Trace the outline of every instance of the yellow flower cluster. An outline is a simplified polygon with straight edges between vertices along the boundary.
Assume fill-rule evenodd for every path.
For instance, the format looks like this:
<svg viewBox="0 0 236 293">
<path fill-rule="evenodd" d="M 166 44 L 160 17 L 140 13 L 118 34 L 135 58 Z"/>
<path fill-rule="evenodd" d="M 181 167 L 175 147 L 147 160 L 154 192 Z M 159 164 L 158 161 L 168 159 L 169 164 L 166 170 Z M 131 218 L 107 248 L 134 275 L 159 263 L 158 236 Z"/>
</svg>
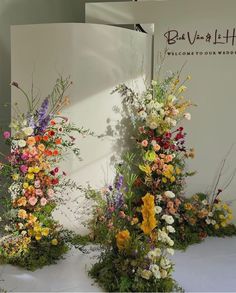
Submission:
<svg viewBox="0 0 236 293">
<path fill-rule="evenodd" d="M 130 239 L 130 232 L 128 230 L 124 230 L 119 232 L 118 232 L 116 236 L 116 243 L 119 250 L 123 250 L 126 249 L 129 243 Z"/>
<path fill-rule="evenodd" d="M 155 215 L 155 207 L 154 196 L 149 193 L 147 193 L 143 198 L 142 196 L 142 200 L 144 204 L 142 206 L 141 213 L 142 211 L 143 221 L 141 225 L 142 226 L 140 226 L 144 233 L 150 235 L 153 230 L 157 225 L 157 221 Z"/>
</svg>

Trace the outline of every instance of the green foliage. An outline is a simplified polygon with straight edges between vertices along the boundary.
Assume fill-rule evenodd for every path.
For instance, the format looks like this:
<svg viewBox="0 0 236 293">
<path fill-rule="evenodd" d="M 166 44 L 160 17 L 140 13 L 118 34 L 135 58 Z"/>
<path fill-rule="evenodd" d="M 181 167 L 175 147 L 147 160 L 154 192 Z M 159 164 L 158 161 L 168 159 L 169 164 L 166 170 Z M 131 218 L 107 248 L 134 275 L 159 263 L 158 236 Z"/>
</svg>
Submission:
<svg viewBox="0 0 236 293">
<path fill-rule="evenodd" d="M 102 255 L 99 262 L 95 264 L 89 272 L 89 275 L 96 280 L 99 285 L 108 292 L 183 292 L 182 288 L 179 287 L 173 279 L 169 278 L 157 280 L 147 280 L 137 276 L 137 274 L 133 274 L 129 272 L 129 260 L 124 261 L 124 259 L 113 252 L 107 252 Z"/>
<path fill-rule="evenodd" d="M 62 240 L 57 244 L 59 245 L 53 245 L 47 241 L 35 241 L 30 245 L 27 253 L 22 255 L 19 257 L 12 258 L 2 259 L 2 262 L 22 267 L 28 270 L 33 271 L 47 265 L 55 264 L 59 259 L 63 258 L 63 256 L 68 250 L 68 245 Z"/>
</svg>

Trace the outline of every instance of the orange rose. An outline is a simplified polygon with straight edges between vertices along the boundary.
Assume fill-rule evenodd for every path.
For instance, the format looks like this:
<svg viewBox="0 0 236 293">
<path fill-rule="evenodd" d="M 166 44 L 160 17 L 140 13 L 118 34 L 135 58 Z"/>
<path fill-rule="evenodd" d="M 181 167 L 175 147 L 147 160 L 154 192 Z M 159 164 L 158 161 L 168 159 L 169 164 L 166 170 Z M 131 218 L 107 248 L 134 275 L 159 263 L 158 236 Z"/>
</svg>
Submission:
<svg viewBox="0 0 236 293">
<path fill-rule="evenodd" d="M 32 146 L 35 145 L 36 142 L 35 137 L 31 136 L 32 137 L 28 137 L 27 142 L 27 144 Z"/>
<path fill-rule="evenodd" d="M 58 150 L 54 150 L 53 153 L 54 156 L 57 156 L 59 154 Z"/>
<path fill-rule="evenodd" d="M 55 141 L 55 145 L 56 143 L 57 145 L 62 143 L 62 139 L 61 138 L 57 138 Z"/>
<path fill-rule="evenodd" d="M 39 144 L 38 146 L 38 150 L 40 150 L 42 152 L 46 151 L 45 150 L 45 146 L 43 144 Z"/>
<path fill-rule="evenodd" d="M 43 138 L 44 141 L 48 141 L 49 137 L 46 135 L 44 135 Z"/>
</svg>

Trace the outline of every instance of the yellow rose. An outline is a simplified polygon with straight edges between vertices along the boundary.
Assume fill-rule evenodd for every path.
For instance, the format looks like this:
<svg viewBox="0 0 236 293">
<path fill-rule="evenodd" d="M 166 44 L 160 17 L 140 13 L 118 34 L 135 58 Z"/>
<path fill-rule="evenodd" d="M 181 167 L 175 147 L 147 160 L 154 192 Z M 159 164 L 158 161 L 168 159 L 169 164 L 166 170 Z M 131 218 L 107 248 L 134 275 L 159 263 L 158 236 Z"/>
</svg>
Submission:
<svg viewBox="0 0 236 293">
<path fill-rule="evenodd" d="M 221 221 L 221 225 L 224 229 L 227 225 L 227 224 L 224 220 L 222 223 Z"/>
<path fill-rule="evenodd" d="M 175 177 L 173 176 L 171 176 L 170 180 L 172 184 L 175 180 Z"/>
<path fill-rule="evenodd" d="M 214 228 L 217 230 L 221 227 L 217 224 L 215 224 Z"/>
<path fill-rule="evenodd" d="M 29 167 L 28 169 L 28 173 L 33 173 L 34 169 L 33 167 Z"/>
<path fill-rule="evenodd" d="M 36 233 L 35 238 L 37 241 L 40 241 L 42 237 L 41 233 Z"/>
<path fill-rule="evenodd" d="M 42 235 L 46 237 L 47 236 L 49 235 L 49 228 L 42 228 L 42 232 L 41 230 Z"/>
<path fill-rule="evenodd" d="M 22 219 L 26 219 L 27 217 L 27 212 L 25 210 L 21 209 L 18 211 L 18 217 Z"/>
<path fill-rule="evenodd" d="M 58 245 L 58 240 L 54 238 L 54 239 L 51 240 L 51 244 L 55 246 Z"/>
<path fill-rule="evenodd" d="M 33 170 L 34 173 L 39 173 L 40 169 L 37 165 Z"/>
<path fill-rule="evenodd" d="M 28 188 L 29 184 L 26 182 L 23 183 L 23 188 L 26 189 Z"/>
<path fill-rule="evenodd" d="M 34 178 L 34 174 L 33 173 L 29 173 L 28 172 L 27 177 L 29 180 L 33 180 Z"/>
<path fill-rule="evenodd" d="M 19 174 L 16 173 L 12 175 L 12 179 L 15 181 L 17 181 L 19 178 Z"/>
</svg>

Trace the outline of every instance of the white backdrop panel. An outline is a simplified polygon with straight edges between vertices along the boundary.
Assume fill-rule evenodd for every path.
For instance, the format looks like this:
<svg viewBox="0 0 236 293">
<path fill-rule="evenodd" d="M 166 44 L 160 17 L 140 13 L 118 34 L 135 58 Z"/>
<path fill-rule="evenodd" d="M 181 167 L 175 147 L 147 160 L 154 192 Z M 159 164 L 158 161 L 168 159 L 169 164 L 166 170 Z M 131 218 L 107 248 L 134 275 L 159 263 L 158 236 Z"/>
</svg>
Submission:
<svg viewBox="0 0 236 293">
<path fill-rule="evenodd" d="M 108 119 L 114 126 L 121 119 L 121 115 L 114 112 L 114 106 L 121 106 L 121 98 L 117 95 L 109 95 L 113 88 L 121 82 L 131 82 L 140 91 L 144 86 L 144 80 L 149 80 L 151 76 L 151 56 L 152 40 L 150 36 L 130 30 L 110 26 L 90 24 L 47 24 L 39 25 L 13 26 L 11 34 L 12 46 L 12 80 L 18 81 L 24 88 L 30 89 L 33 74 L 35 86 L 40 89 L 42 97 L 46 96 L 50 91 L 58 74 L 70 75 L 73 81 L 73 85 L 69 91 L 71 99 L 71 104 L 65 111 L 71 121 L 89 128 L 97 134 L 103 134 L 108 126 Z M 117 149 L 116 138 L 108 137 L 102 140 L 89 137 L 79 142 L 83 161 L 79 162 L 76 158 L 70 155 L 62 166 L 69 176 L 77 182 L 85 185 L 87 181 L 94 187 L 99 188 L 106 183 L 112 182 L 114 171 L 111 165 L 111 158 Z M 64 215 L 58 212 L 56 216 L 68 227 L 82 231 L 83 227 L 81 223 L 86 217 L 79 217 L 76 222 L 73 214 L 75 210 L 78 217 L 84 212 L 89 216 L 91 203 L 87 202 L 81 193 L 79 206 L 72 200 L 77 197 L 79 193 L 72 193 L 72 199 L 68 199 L 67 207 L 60 208 Z M 21 107 L 25 106 L 19 93 L 13 88 L 12 93 L 12 103 L 19 102 Z M 68 208 L 74 210 L 69 212 Z"/>
</svg>

